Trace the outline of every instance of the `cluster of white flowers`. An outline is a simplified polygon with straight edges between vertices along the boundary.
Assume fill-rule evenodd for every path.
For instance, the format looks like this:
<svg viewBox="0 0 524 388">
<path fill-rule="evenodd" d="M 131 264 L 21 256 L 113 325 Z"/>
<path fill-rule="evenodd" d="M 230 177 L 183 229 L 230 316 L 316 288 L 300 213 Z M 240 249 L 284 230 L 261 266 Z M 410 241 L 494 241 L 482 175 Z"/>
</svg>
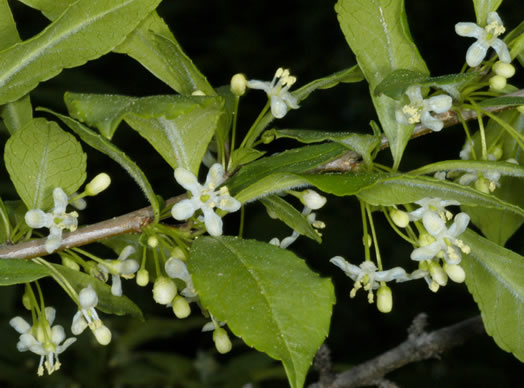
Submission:
<svg viewBox="0 0 524 388">
<path fill-rule="evenodd" d="M 230 196 L 229 192 L 226 186 L 222 186 L 217 192 L 216 190 L 225 180 L 224 170 L 220 163 L 216 163 L 210 167 L 204 186 L 200 184 L 194 174 L 183 168 L 177 168 L 174 173 L 176 181 L 183 187 L 191 193 L 191 198 L 182 200 L 174 205 L 172 209 L 172 216 L 178 220 L 186 220 L 193 216 L 196 211 L 200 209 L 203 214 L 203 219 L 206 229 L 211 236 L 219 236 L 222 234 L 223 224 L 221 217 L 216 214 L 214 210 L 216 208 L 229 212 L 234 212 L 240 209 L 242 203 Z"/>
<path fill-rule="evenodd" d="M 272 115 L 278 119 L 283 118 L 287 113 L 289 109 L 298 109 L 299 107 L 297 99 L 292 94 L 288 92 L 289 88 L 296 82 L 296 77 L 290 75 L 289 69 L 278 68 L 271 82 L 256 80 L 251 80 L 247 81 L 247 87 L 253 89 L 259 89 L 265 91 L 270 101 Z"/>
<path fill-rule="evenodd" d="M 354 286 L 349 296 L 354 297 L 361 287 L 368 292 L 368 300 L 371 304 L 374 300 L 373 290 L 377 290 L 377 307 L 382 312 L 391 312 L 392 302 L 391 290 L 384 283 L 391 281 L 402 282 L 422 278 L 426 280 L 430 289 L 436 291 L 447 283 L 448 277 L 457 282 L 463 282 L 465 278 L 465 273 L 460 264 L 462 258 L 461 253 L 470 254 L 470 247 L 458 238 L 466 229 L 470 219 L 468 215 L 463 212 L 458 214 L 454 217 L 452 213 L 446 209 L 447 206 L 460 205 L 456 200 L 442 200 L 438 198 L 425 198 L 415 202 L 420 207 L 408 213 L 395 209 L 392 213 L 392 219 L 399 227 L 406 227 L 410 221 L 421 221 L 427 232 L 422 234 L 419 239 L 420 246 L 414 249 L 410 256 L 412 260 L 419 262 L 419 269 L 409 274 L 402 267 L 397 267 L 387 270 L 378 270 L 377 266 L 371 261 L 365 261 L 358 266 L 349 263 L 339 256 L 334 257 L 329 261 L 343 270 L 345 274 L 354 281 Z M 452 224 L 448 227 L 447 223 L 453 220 Z M 442 258 L 443 266 L 439 263 Z"/>
<path fill-rule="evenodd" d="M 420 123 L 426 127 L 434 131 L 440 131 L 443 127 L 443 122 L 436 117 L 432 116 L 431 112 L 439 113 L 444 113 L 450 110 L 452 105 L 452 98 L 445 94 L 434 96 L 428 99 L 423 98 L 420 86 L 416 85 L 411 85 L 405 92 L 411 102 L 407 105 L 404 105 L 401 110 L 396 110 L 396 118 L 397 122 L 407 125 Z"/>
</svg>

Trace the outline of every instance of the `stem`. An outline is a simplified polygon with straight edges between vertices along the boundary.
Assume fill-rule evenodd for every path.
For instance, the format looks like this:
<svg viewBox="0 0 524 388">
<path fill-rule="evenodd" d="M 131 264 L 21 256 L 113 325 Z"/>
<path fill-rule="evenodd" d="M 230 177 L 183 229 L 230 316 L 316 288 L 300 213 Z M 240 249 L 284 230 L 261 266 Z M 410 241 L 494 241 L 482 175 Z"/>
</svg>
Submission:
<svg viewBox="0 0 524 388">
<path fill-rule="evenodd" d="M 239 148 L 246 148 L 251 147 L 261 131 L 257 129 L 258 125 L 264 117 L 270 106 L 270 100 L 268 100 L 266 104 L 257 118 L 249 130 L 241 144 Z"/>
<path fill-rule="evenodd" d="M 378 243 L 374 226 L 374 223 L 372 217 L 372 213 L 369 204 L 366 204 L 366 209 L 368 216 L 374 245 L 378 269 L 382 272 L 383 269 L 380 252 L 379 250 Z"/>
</svg>

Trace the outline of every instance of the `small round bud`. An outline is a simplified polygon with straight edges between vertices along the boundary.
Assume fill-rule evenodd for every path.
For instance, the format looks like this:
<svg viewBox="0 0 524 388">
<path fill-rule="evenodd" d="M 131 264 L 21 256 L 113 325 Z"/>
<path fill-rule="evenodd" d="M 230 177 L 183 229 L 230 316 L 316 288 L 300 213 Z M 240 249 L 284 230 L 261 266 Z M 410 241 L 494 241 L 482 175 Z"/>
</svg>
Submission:
<svg viewBox="0 0 524 388">
<path fill-rule="evenodd" d="M 92 331 L 95 337 L 99 344 L 104 346 L 109 344 L 110 343 L 112 338 L 112 334 L 110 330 L 104 325 L 102 325 Z"/>
<path fill-rule="evenodd" d="M 231 80 L 230 86 L 231 90 L 232 93 L 239 97 L 245 94 L 247 83 L 247 82 L 246 78 L 244 74 L 238 73 L 233 76 Z"/>
<path fill-rule="evenodd" d="M 366 244 L 368 248 L 372 246 L 372 239 L 370 235 L 367 235 L 367 240 L 364 235 L 362 241 L 364 246 L 366 246 Z"/>
<path fill-rule="evenodd" d="M 144 287 L 148 285 L 149 281 L 149 272 L 144 267 L 137 272 L 136 278 L 136 282 L 138 286 Z"/>
<path fill-rule="evenodd" d="M 22 301 L 23 305 L 26 309 L 30 311 L 32 308 L 31 298 L 30 297 L 28 293 L 27 292 L 23 294 Z"/>
<path fill-rule="evenodd" d="M 88 309 L 94 307 L 98 304 L 98 297 L 95 290 L 89 285 L 89 286 L 82 289 L 79 293 L 79 300 L 80 304 L 83 309 Z"/>
<path fill-rule="evenodd" d="M 496 90 L 503 90 L 507 83 L 506 77 L 505 79 L 504 77 L 499 75 L 495 75 L 489 79 L 489 84 L 491 89 Z"/>
<path fill-rule="evenodd" d="M 275 140 L 275 135 L 270 131 L 266 131 L 262 134 L 261 139 L 262 143 L 265 144 L 269 144 Z"/>
<path fill-rule="evenodd" d="M 497 75 L 502 76 L 502 77 L 507 79 L 513 77 L 515 73 L 515 67 L 509 63 L 505 63 L 500 61 L 497 61 L 493 66 L 493 70 Z"/>
<path fill-rule="evenodd" d="M 503 154 L 503 149 L 499 144 L 492 149 L 490 154 L 493 156 L 494 160 L 499 160 L 502 158 Z"/>
<path fill-rule="evenodd" d="M 152 248 L 156 248 L 157 247 L 159 242 L 158 243 L 158 238 L 154 236 L 150 236 L 147 241 L 148 246 Z"/>
<path fill-rule="evenodd" d="M 163 276 L 157 278 L 154 283 L 153 292 L 153 297 L 155 302 L 163 305 L 167 305 L 171 303 L 177 292 L 176 284 L 169 278 Z"/>
<path fill-rule="evenodd" d="M 447 284 L 448 278 L 447 274 L 446 273 L 439 264 L 433 261 L 429 261 L 428 265 L 429 267 L 429 272 L 433 280 L 440 286 L 444 286 Z"/>
<path fill-rule="evenodd" d="M 217 351 L 222 354 L 228 353 L 231 349 L 232 348 L 232 344 L 227 333 L 225 329 L 219 327 L 214 330 L 213 335 L 213 340 L 215 344 Z"/>
<path fill-rule="evenodd" d="M 70 258 L 66 256 L 63 256 L 62 259 L 62 264 L 67 267 L 75 271 L 79 271 L 80 269 L 80 268 L 79 264 Z"/>
<path fill-rule="evenodd" d="M 173 300 L 172 305 L 173 311 L 176 317 L 180 319 L 182 319 L 186 318 L 190 315 L 191 311 L 190 305 L 189 304 L 185 298 L 179 295 L 177 295 Z"/>
<path fill-rule="evenodd" d="M 205 96 L 205 93 L 203 91 L 199 90 L 194 90 L 196 91 L 193 91 L 191 95 L 194 96 Z"/>
<path fill-rule="evenodd" d="M 186 260 L 186 256 L 183 250 L 178 246 L 177 246 L 173 248 L 171 252 L 171 257 L 173 257 L 178 258 L 182 260 Z"/>
<path fill-rule="evenodd" d="M 405 212 L 401 210 L 395 209 L 393 209 L 390 213 L 391 218 L 394 223 L 399 227 L 404 228 L 409 224 L 409 215 Z"/>
<path fill-rule="evenodd" d="M 327 200 L 325 197 L 319 194 L 313 190 L 308 189 L 304 191 L 303 191 L 301 196 L 300 198 L 302 203 L 309 208 L 313 210 L 317 210 L 324 206 Z"/>
<path fill-rule="evenodd" d="M 465 279 L 466 275 L 464 269 L 458 264 L 452 264 L 444 263 L 443 267 L 445 271 L 451 280 L 457 283 L 463 283 Z"/>
<path fill-rule="evenodd" d="M 380 312 L 384 313 L 388 313 L 392 311 L 393 302 L 392 297 L 392 292 L 390 288 L 384 284 L 381 284 L 377 291 L 377 307 Z"/>
<path fill-rule="evenodd" d="M 105 190 L 110 185 L 111 181 L 111 179 L 108 174 L 104 173 L 100 173 L 89 183 L 86 185 L 85 190 L 86 195 L 90 196 L 94 196 Z"/>
</svg>

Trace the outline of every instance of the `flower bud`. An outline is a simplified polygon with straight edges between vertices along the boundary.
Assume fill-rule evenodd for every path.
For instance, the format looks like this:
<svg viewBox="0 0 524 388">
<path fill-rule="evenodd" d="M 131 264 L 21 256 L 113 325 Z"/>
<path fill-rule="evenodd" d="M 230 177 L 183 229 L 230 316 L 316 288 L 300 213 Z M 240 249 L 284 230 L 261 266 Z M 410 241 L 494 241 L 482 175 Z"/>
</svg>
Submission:
<svg viewBox="0 0 524 388">
<path fill-rule="evenodd" d="M 85 190 L 86 195 L 90 196 L 94 196 L 105 190 L 110 185 L 111 181 L 111 179 L 108 174 L 104 173 L 100 173 L 89 183 L 86 185 Z"/>
<path fill-rule="evenodd" d="M 390 288 L 386 285 L 385 284 L 381 284 L 377 291 L 377 307 L 380 312 L 384 313 L 388 313 L 392 311 L 393 302 L 392 297 L 392 292 Z"/>
<path fill-rule="evenodd" d="M 199 90 L 194 90 L 196 91 L 193 91 L 191 95 L 194 96 L 205 96 L 205 93 L 203 91 Z"/>
<path fill-rule="evenodd" d="M 404 228 L 409 224 L 409 215 L 405 212 L 401 210 L 395 209 L 393 209 L 390 213 L 391 218 L 394 223 L 399 227 Z"/>
<path fill-rule="evenodd" d="M 215 346 L 218 352 L 222 354 L 228 353 L 231 349 L 232 348 L 232 344 L 227 333 L 225 329 L 219 327 L 214 330 L 213 335 L 213 340 L 215 344 Z"/>
<path fill-rule="evenodd" d="M 154 283 L 153 292 L 153 297 L 155 302 L 164 305 L 170 305 L 177 292 L 176 284 L 172 280 L 167 277 L 161 276 L 156 279 Z"/>
<path fill-rule="evenodd" d="M 173 300 L 172 305 L 173 311 L 176 317 L 180 319 L 182 319 L 186 318 L 190 315 L 191 311 L 190 305 L 189 304 L 185 298 L 179 295 L 177 295 Z"/>
<path fill-rule="evenodd" d="M 144 267 L 137 272 L 136 278 L 136 282 L 138 286 L 144 287 L 148 285 L 149 281 L 149 272 Z"/>
<path fill-rule="evenodd" d="M 465 279 L 466 275 L 464 269 L 458 264 L 452 264 L 444 263 L 443 267 L 445 271 L 451 280 L 457 283 L 463 283 Z"/>
<path fill-rule="evenodd" d="M 32 308 L 31 298 L 27 292 L 26 291 L 23 295 L 22 300 L 23 305 L 26 309 L 30 311 Z"/>
<path fill-rule="evenodd" d="M 245 94 L 246 87 L 247 85 L 247 81 L 245 75 L 240 73 L 237 73 L 232 77 L 230 85 L 231 91 L 234 94 L 239 97 Z"/>
<path fill-rule="evenodd" d="M 372 239 L 370 235 L 367 235 L 367 240 L 364 235 L 362 240 L 363 244 L 363 245 L 368 247 L 368 248 L 372 246 Z"/>
<path fill-rule="evenodd" d="M 502 158 L 503 154 L 503 148 L 500 146 L 502 145 L 498 145 L 492 149 L 490 154 L 493 156 L 494 160 L 499 160 Z"/>
<path fill-rule="evenodd" d="M 491 89 L 496 90 L 503 90 L 507 83 L 506 77 L 505 79 L 504 77 L 499 75 L 495 75 L 489 79 L 489 84 Z"/>
<path fill-rule="evenodd" d="M 493 70 L 497 75 L 502 76 L 502 77 L 507 79 L 513 77 L 515 73 L 515 67 L 509 63 L 505 63 L 500 61 L 497 61 L 493 66 Z"/>
<path fill-rule="evenodd" d="M 182 260 L 186 260 L 186 256 L 183 250 L 178 246 L 177 246 L 172 249 L 170 257 L 174 257 Z"/>
<path fill-rule="evenodd" d="M 429 272 L 433 280 L 440 286 L 444 286 L 447 284 L 448 278 L 447 274 L 446 273 L 439 264 L 433 261 L 429 261 L 428 264 L 429 268 Z"/>
<path fill-rule="evenodd" d="M 154 236 L 150 236 L 147 241 L 148 246 L 152 248 L 156 248 L 158 245 L 158 238 Z"/>
<path fill-rule="evenodd" d="M 73 260 L 70 257 L 64 256 L 62 258 L 62 264 L 67 267 L 75 271 L 79 271 L 80 269 L 80 267 L 78 263 Z"/>
<path fill-rule="evenodd" d="M 325 197 L 319 194 L 313 190 L 308 189 L 304 191 L 303 191 L 301 196 L 300 199 L 303 204 L 309 208 L 313 210 L 315 210 L 319 209 L 324 206 L 327 200 Z"/>
<path fill-rule="evenodd" d="M 480 177 L 480 178 L 476 180 L 474 185 L 476 189 L 484 193 L 488 194 L 493 190 L 490 190 L 490 181 L 487 179 L 483 177 Z"/>
<path fill-rule="evenodd" d="M 93 333 L 95 337 L 99 344 L 104 346 L 109 344 L 110 343 L 112 338 L 112 334 L 110 330 L 104 325 L 101 325 L 93 331 Z"/>
</svg>

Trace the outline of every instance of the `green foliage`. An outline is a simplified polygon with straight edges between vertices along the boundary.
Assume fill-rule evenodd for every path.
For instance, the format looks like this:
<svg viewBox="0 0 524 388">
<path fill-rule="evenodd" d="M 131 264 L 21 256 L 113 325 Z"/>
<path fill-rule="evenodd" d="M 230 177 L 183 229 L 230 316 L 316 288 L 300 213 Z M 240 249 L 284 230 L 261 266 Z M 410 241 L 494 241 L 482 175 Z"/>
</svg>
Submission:
<svg viewBox="0 0 524 388">
<path fill-rule="evenodd" d="M 204 237 L 195 241 L 189 262 L 189 268 L 194 278 L 195 286 L 199 292 L 202 303 L 217 319 L 228 324 L 234 334 L 242 338 L 249 345 L 283 362 L 291 387 L 302 387 L 307 371 L 316 351 L 327 335 L 334 298 L 333 286 L 328 279 L 323 279 L 309 269 L 303 261 L 290 252 L 265 243 L 252 240 L 244 240 L 231 237 Z"/>
<path fill-rule="evenodd" d="M 7 286 L 17 284 L 23 284 L 34 281 L 46 276 L 50 275 L 48 268 L 44 266 L 28 260 L 10 259 L 0 259 L 0 286 Z"/>
<path fill-rule="evenodd" d="M 55 115 L 80 137 L 83 141 L 102 153 L 108 156 L 120 165 L 135 181 L 143 191 L 152 206 L 155 219 L 159 219 L 160 207 L 158 199 L 145 175 L 139 167 L 132 160 L 128 158 L 126 154 L 113 144 L 101 136 L 97 134 L 85 126 L 67 116 L 65 116 L 46 110 L 46 111 Z"/>
<path fill-rule="evenodd" d="M 351 49 L 355 53 L 359 65 L 369 84 L 371 94 L 380 122 L 389 142 L 394 161 L 394 168 L 398 168 L 405 147 L 411 135 L 413 128 L 398 123 L 395 118 L 395 111 L 398 107 L 398 103 L 386 96 L 374 96 L 373 92 L 379 83 L 391 72 L 398 69 L 405 69 L 428 74 L 428 70 L 413 41 L 407 23 L 403 0 L 339 0 L 335 7 L 341 28 Z"/>
<path fill-rule="evenodd" d="M 29 209 L 50 209 L 53 204 L 52 192 L 54 188 L 61 187 L 67 194 L 71 194 L 79 188 L 86 178 L 86 157 L 79 142 L 71 135 L 63 131 L 56 123 L 48 121 L 42 118 L 36 118 L 8 139 L 4 155 L 6 166 L 12 181 L 20 197 Z"/>
<path fill-rule="evenodd" d="M 126 35 L 134 29 L 146 14 L 157 6 L 160 0 L 136 0 L 130 1 L 118 0 L 102 1 L 80 0 L 72 5 L 57 19 L 47 28 L 31 39 L 10 47 L 0 53 L 0 67 L 3 71 L 0 75 L 0 104 L 16 100 L 33 89 L 40 82 L 55 76 L 64 69 L 81 65 L 90 60 L 95 59 L 108 52 L 124 39 Z"/>
<path fill-rule="evenodd" d="M 298 211 L 284 199 L 276 195 L 270 195 L 260 199 L 262 203 L 266 208 L 269 215 L 273 215 L 279 219 L 287 225 L 293 230 L 300 234 L 304 235 L 321 244 L 321 237 L 310 224 L 305 216 Z"/>
<path fill-rule="evenodd" d="M 480 308 L 485 328 L 488 334 L 492 336 L 499 346 L 503 349 L 514 354 L 520 361 L 524 362 L 524 342 L 521 337 L 524 330 L 524 285 L 522 281 L 524 272 L 524 257 L 500 246 L 470 231 L 466 231 L 460 238 L 471 247 L 471 254 L 465 256 L 462 263 L 466 273 L 466 284 Z"/>
</svg>

